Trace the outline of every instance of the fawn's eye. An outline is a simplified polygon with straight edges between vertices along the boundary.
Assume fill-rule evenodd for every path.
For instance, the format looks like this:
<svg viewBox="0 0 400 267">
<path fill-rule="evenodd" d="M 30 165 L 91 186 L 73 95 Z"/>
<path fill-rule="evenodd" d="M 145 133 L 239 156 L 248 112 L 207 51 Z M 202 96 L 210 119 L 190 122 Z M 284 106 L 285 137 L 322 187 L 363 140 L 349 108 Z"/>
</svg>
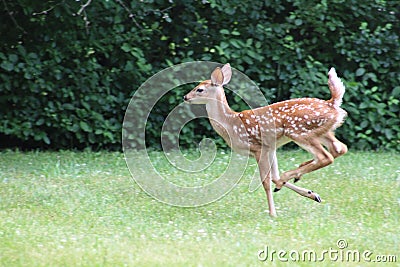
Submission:
<svg viewBox="0 0 400 267">
<path fill-rule="evenodd" d="M 200 93 L 204 91 L 205 90 L 200 88 L 195 91 L 199 93 Z"/>
</svg>

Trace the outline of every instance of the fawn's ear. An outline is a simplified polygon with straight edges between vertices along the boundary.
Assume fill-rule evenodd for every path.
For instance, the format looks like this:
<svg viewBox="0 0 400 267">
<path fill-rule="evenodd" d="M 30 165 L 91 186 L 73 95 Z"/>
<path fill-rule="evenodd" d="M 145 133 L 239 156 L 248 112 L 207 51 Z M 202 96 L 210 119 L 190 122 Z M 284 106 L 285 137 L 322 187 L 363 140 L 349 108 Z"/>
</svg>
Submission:
<svg viewBox="0 0 400 267">
<path fill-rule="evenodd" d="M 232 73 L 231 68 L 229 63 L 228 63 L 224 65 L 221 69 L 224 78 L 222 86 L 223 85 L 224 85 L 228 84 L 231 79 Z"/>
<path fill-rule="evenodd" d="M 224 81 L 224 76 L 222 71 L 221 68 L 218 67 L 212 72 L 211 77 L 211 81 L 212 83 L 217 85 L 222 86 Z"/>
</svg>

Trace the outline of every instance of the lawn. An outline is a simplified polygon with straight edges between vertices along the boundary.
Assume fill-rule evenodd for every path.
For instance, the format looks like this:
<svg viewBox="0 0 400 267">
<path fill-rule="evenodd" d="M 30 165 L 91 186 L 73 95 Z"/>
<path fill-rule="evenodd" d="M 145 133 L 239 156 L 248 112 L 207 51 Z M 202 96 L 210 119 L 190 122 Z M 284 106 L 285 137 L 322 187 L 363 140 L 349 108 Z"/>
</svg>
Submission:
<svg viewBox="0 0 400 267">
<path fill-rule="evenodd" d="M 268 216 L 266 198 L 262 188 L 252 193 L 248 192 L 250 177 L 256 168 L 255 162 L 251 162 L 239 184 L 222 199 L 211 204 L 195 208 L 183 208 L 170 206 L 159 202 L 143 192 L 137 184 L 132 181 L 122 153 L 100 152 L 22 152 L 6 151 L 0 153 L 0 266 L 309 266 L 315 261 L 323 260 L 323 266 L 376 266 L 372 261 L 387 261 L 378 266 L 394 266 L 400 262 L 400 155 L 395 153 L 351 152 L 336 160 L 333 165 L 304 176 L 298 185 L 313 189 L 320 194 L 323 200 L 322 205 L 300 196 L 285 188 L 274 195 L 279 217 L 273 219 Z M 305 152 L 295 150 L 278 152 L 280 170 L 287 170 L 310 158 Z M 184 181 L 193 176 L 170 167 L 161 152 L 151 152 L 151 158 L 171 179 Z M 229 154 L 221 150 L 217 155 L 216 162 L 221 165 L 228 161 Z M 208 177 L 218 176 L 219 168 L 215 168 L 207 173 Z"/>
</svg>

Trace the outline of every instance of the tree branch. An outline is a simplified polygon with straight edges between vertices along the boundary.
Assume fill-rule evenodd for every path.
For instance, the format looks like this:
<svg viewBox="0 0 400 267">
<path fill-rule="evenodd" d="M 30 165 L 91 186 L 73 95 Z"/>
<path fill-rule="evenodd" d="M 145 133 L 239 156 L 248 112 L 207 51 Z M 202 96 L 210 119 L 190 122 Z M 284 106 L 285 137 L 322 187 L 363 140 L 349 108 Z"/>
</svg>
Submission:
<svg viewBox="0 0 400 267">
<path fill-rule="evenodd" d="M 86 14 L 86 9 L 90 4 L 92 1 L 93 0 L 88 0 L 85 4 L 81 5 L 81 7 L 80 9 L 77 13 L 77 15 L 82 16 L 85 23 L 86 33 L 89 34 L 89 27 L 90 21 L 88 19 L 87 12 Z M 82 14 L 83 12 L 83 15 Z"/>
<path fill-rule="evenodd" d="M 21 27 L 15 19 L 13 15 L 13 12 L 10 11 L 7 4 L 5 0 L 2 0 L 4 7 L 6 11 L 10 17 L 10 18 L 16 27 L 19 29 L 25 34 L 28 33 L 24 30 L 25 29 Z"/>
<path fill-rule="evenodd" d="M 123 0 L 114 0 L 119 4 L 128 12 L 129 16 L 130 19 L 131 17 L 131 19 L 135 24 L 138 28 L 142 29 L 143 28 L 137 21 L 134 17 L 136 16 L 131 12 L 131 10 L 121 1 Z"/>
<path fill-rule="evenodd" d="M 46 10 L 40 12 L 36 12 L 32 13 L 33 16 L 42 15 L 46 15 L 56 7 L 59 5 L 63 4 L 64 2 L 65 4 L 65 0 L 62 1 L 58 3 Z"/>
<path fill-rule="evenodd" d="M 86 7 L 89 6 L 92 0 L 88 0 L 85 4 L 82 5 L 80 9 L 77 13 L 78 15 L 82 15 L 80 14 L 85 11 Z"/>
</svg>

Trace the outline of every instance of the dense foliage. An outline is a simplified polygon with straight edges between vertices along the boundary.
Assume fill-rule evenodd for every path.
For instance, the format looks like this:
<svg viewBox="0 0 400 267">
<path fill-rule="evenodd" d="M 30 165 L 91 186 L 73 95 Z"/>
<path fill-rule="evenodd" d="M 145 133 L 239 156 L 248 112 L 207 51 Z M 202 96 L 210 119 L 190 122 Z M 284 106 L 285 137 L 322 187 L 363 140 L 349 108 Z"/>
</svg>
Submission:
<svg viewBox="0 0 400 267">
<path fill-rule="evenodd" d="M 216 62 L 230 62 L 232 66 L 245 73 L 258 84 L 270 102 L 302 96 L 329 98 L 326 82 L 329 67 L 334 66 L 344 81 L 347 89 L 343 105 L 350 115 L 339 130 L 337 136 L 354 149 L 389 149 L 400 150 L 400 39 L 400 1 L 372 0 L 338 0 L 192 1 L 153 0 L 143 1 L 111 0 L 94 1 L 72 0 L 49 1 L 1 0 L 2 12 L 0 19 L 1 46 L 0 57 L 0 136 L 3 146 L 67 148 L 82 147 L 119 149 L 121 142 L 121 129 L 124 113 L 131 96 L 144 81 L 162 69 L 174 64 L 196 60 L 208 60 Z M 153 146 L 157 147 L 161 125 L 169 111 L 181 101 L 185 90 L 173 90 L 150 117 L 153 126 L 148 137 Z M 205 120 L 186 125 L 181 140 L 182 144 L 191 146 L 205 135 L 212 135 L 209 123 Z M 240 105 L 233 105 L 235 109 L 245 108 Z"/>
</svg>

